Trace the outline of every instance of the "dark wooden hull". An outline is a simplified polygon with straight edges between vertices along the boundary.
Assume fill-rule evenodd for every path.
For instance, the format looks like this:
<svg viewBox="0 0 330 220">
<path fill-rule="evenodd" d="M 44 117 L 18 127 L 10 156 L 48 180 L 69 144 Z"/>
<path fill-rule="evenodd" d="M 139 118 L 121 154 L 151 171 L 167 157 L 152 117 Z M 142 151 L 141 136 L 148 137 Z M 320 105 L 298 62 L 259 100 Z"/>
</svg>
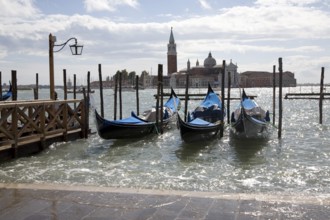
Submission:
<svg viewBox="0 0 330 220">
<path fill-rule="evenodd" d="M 163 122 L 156 123 L 156 112 L 152 110 L 148 110 L 146 114 L 140 117 L 132 113 L 132 116 L 128 118 L 120 120 L 112 120 L 114 121 L 107 120 L 100 116 L 95 109 L 95 115 L 98 133 L 101 138 L 106 139 L 121 139 L 142 138 L 150 134 L 159 132 L 161 126 L 163 129 L 172 127 L 170 125 L 176 118 L 177 110 L 180 105 L 180 101 L 172 88 L 170 99 L 164 105 L 168 113 L 163 115 Z M 155 114 L 149 114 L 153 112 Z"/>
<path fill-rule="evenodd" d="M 184 122 L 178 114 L 178 124 L 180 131 L 181 138 L 186 142 L 190 142 L 201 141 L 210 140 L 216 137 L 219 131 L 220 131 L 221 125 L 220 121 L 217 123 L 211 126 L 210 125 L 206 126 L 200 125 L 196 125 L 188 122 Z"/>
<path fill-rule="evenodd" d="M 202 141 L 206 140 L 210 140 L 217 136 L 217 135 L 220 130 L 222 125 L 221 121 L 223 120 L 224 113 L 220 107 L 222 106 L 221 100 L 219 98 L 214 92 L 210 85 L 208 85 L 208 90 L 206 96 L 202 102 L 191 114 L 194 120 L 189 120 L 189 122 L 184 122 L 181 118 L 178 113 L 178 127 L 180 131 L 181 138 L 186 142 Z"/>
<path fill-rule="evenodd" d="M 104 139 L 124 139 L 141 138 L 153 133 L 153 132 L 155 128 L 155 123 L 151 122 L 147 122 L 143 124 L 136 124 L 118 123 L 104 119 L 98 114 L 96 110 L 95 109 L 96 122 L 97 130 L 100 137 Z"/>
</svg>

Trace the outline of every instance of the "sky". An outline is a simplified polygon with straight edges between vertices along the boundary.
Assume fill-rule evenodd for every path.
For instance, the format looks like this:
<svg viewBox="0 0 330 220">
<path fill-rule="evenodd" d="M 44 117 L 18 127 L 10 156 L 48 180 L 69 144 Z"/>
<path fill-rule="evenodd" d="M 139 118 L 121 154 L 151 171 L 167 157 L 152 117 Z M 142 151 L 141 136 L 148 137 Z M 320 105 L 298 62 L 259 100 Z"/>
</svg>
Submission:
<svg viewBox="0 0 330 220">
<path fill-rule="evenodd" d="M 167 0 L 26 0 L 0 0 L 0 70 L 2 74 L 2 82 L 7 83 L 11 77 L 11 70 L 17 70 L 18 84 L 35 84 L 37 72 L 39 76 L 39 84 L 49 84 L 49 47 L 48 38 L 50 33 L 56 36 L 58 45 L 73 37 L 77 38 L 79 44 L 84 45 L 83 54 L 79 56 L 72 56 L 68 45 L 61 51 L 54 53 L 55 75 L 55 85 L 63 85 L 63 68 L 70 79 L 76 74 L 78 84 L 86 84 L 87 72 L 90 71 L 92 80 L 98 80 L 98 65 L 101 64 L 103 78 L 113 75 L 119 70 L 135 71 L 139 76 L 144 70 L 153 75 L 157 74 L 158 64 L 163 64 L 164 75 L 167 75 L 167 46 L 172 27 L 177 48 L 178 70 L 186 68 L 188 59 L 193 67 L 197 60 L 202 64 L 210 51 L 219 65 L 224 60 L 231 61 L 238 66 L 238 72 L 251 71 L 273 71 L 274 64 L 278 70 L 278 60 L 281 56 L 283 63 L 283 70 L 293 72 L 298 83 L 320 83 L 321 67 L 325 68 L 325 82 L 329 84 L 330 60 L 330 0 Z"/>
</svg>

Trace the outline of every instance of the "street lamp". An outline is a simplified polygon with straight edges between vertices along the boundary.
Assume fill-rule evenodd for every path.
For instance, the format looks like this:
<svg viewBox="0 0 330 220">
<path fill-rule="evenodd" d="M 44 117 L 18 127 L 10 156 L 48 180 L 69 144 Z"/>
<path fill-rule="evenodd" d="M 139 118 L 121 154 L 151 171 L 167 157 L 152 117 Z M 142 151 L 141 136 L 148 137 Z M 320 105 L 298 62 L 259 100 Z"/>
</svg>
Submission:
<svg viewBox="0 0 330 220">
<path fill-rule="evenodd" d="M 53 53 L 61 51 L 67 44 L 69 41 L 74 40 L 75 42 L 74 44 L 70 45 L 70 48 L 72 55 L 82 55 L 83 45 L 78 45 L 77 43 L 77 39 L 73 37 L 67 40 L 65 43 L 61 44 L 55 44 L 56 40 L 56 37 L 51 34 L 49 34 L 49 56 L 50 80 L 50 99 L 55 100 L 55 94 L 54 75 L 54 58 Z M 59 47 L 61 48 L 55 51 L 54 52 L 54 47 Z"/>
</svg>

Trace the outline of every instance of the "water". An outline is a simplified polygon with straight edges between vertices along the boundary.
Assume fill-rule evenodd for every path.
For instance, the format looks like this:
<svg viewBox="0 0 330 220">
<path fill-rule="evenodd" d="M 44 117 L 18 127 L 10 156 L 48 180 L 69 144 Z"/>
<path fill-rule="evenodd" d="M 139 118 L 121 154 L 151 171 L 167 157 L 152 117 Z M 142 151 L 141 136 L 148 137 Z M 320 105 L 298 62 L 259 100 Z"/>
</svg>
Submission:
<svg viewBox="0 0 330 220">
<path fill-rule="evenodd" d="M 186 144 L 181 140 L 179 132 L 175 127 L 161 135 L 152 135 L 140 140 L 101 140 L 96 133 L 92 135 L 86 140 L 79 140 L 72 142 L 52 144 L 48 149 L 36 155 L 18 159 L 0 164 L 0 183 L 47 183 L 112 187 L 125 187 L 151 189 L 163 189 L 205 191 L 211 191 L 229 193 L 264 193 L 269 194 L 284 193 L 321 195 L 325 193 L 330 193 L 330 171 L 329 167 L 330 145 L 330 136 L 329 101 L 324 101 L 323 114 L 323 125 L 319 125 L 318 100 L 283 100 L 283 124 L 282 139 L 277 139 L 277 130 L 273 130 L 272 135 L 266 140 L 237 140 L 231 137 L 227 126 L 223 138 L 201 143 Z M 272 88 L 254 89 L 246 89 L 247 94 L 258 96 L 256 100 L 261 106 L 272 111 Z M 141 90 L 140 95 L 140 110 L 146 109 L 155 104 L 155 100 L 151 97 L 157 90 Z M 135 110 L 135 92 L 124 92 L 123 96 L 124 104 L 124 117 L 128 115 L 131 110 Z M 112 119 L 113 111 L 113 90 L 104 90 L 105 110 L 106 118 Z M 283 95 L 288 92 L 311 92 L 311 87 L 284 88 Z M 94 93 L 96 104 L 99 109 L 99 90 Z M 194 107 L 201 101 L 189 101 L 189 110 Z M 239 97 L 238 89 L 232 89 L 232 97 Z M 48 90 L 41 90 L 41 97 L 48 97 Z M 29 94 L 24 92 L 19 99 L 29 99 Z M 232 101 L 231 110 L 236 106 L 238 101 Z M 206 92 L 206 89 L 201 89 L 194 92 Z M 63 97 L 62 92 L 58 90 L 59 98 Z M 91 127 L 94 132 L 95 126 L 91 120 Z M 178 94 L 185 90 L 176 90 Z M 319 91 L 315 86 L 314 91 Z"/>
</svg>

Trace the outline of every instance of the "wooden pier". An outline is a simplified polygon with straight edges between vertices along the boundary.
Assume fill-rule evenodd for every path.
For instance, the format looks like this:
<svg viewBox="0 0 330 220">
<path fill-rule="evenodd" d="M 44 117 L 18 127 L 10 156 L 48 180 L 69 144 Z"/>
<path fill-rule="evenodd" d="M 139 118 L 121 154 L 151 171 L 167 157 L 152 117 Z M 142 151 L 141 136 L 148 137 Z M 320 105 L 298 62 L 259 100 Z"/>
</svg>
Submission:
<svg viewBox="0 0 330 220">
<path fill-rule="evenodd" d="M 28 155 L 39 152 L 55 142 L 74 140 L 80 138 L 87 138 L 89 128 L 88 127 L 88 106 L 85 101 L 85 99 L 79 100 L 75 99 L 73 100 L 60 100 L 62 101 L 49 100 L 17 101 L 1 102 L 0 105 L 0 162 L 12 158 Z"/>
<path fill-rule="evenodd" d="M 284 100 L 285 99 L 312 99 L 319 100 L 321 95 L 319 94 L 321 93 L 286 93 Z M 330 99 L 330 93 L 323 93 L 323 99 Z"/>
</svg>

